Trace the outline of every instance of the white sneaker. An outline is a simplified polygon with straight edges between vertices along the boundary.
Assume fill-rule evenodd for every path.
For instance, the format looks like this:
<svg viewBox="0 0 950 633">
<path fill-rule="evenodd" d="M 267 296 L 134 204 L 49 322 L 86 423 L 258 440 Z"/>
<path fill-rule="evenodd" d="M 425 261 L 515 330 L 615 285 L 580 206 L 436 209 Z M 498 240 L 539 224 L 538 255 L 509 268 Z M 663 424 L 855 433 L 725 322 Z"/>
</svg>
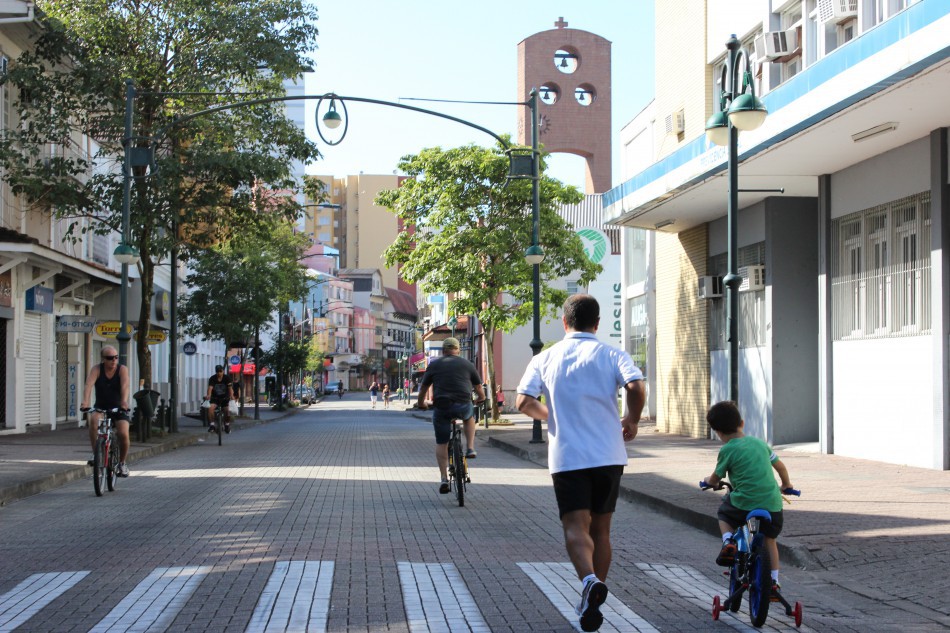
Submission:
<svg viewBox="0 0 950 633">
<path fill-rule="evenodd" d="M 126 464 L 124 462 L 119 464 L 117 471 L 117 475 L 124 478 L 129 476 L 130 472 Z"/>
<path fill-rule="evenodd" d="M 575 610 L 576 614 L 580 616 L 579 622 L 582 631 L 589 632 L 597 631 L 603 623 L 603 616 L 598 608 L 606 601 L 608 593 L 608 588 L 604 583 L 598 580 L 594 580 L 585 584 L 580 603 Z"/>
</svg>

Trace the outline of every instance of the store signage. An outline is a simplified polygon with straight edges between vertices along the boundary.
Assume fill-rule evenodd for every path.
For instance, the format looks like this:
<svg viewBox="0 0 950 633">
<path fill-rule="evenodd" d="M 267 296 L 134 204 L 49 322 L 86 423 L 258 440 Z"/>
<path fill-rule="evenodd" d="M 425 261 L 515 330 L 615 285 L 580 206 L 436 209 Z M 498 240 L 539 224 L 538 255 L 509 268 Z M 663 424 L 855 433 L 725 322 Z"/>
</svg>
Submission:
<svg viewBox="0 0 950 633">
<path fill-rule="evenodd" d="M 97 318 L 78 315 L 62 315 L 57 317 L 56 324 L 56 333 L 62 333 L 77 332 L 88 333 L 93 332 L 98 322 Z"/>
<path fill-rule="evenodd" d="M 197 345 L 193 342 L 187 342 L 182 345 L 182 350 L 185 355 L 193 355 L 197 353 Z"/>
<path fill-rule="evenodd" d="M 102 322 L 95 326 L 94 330 L 97 335 L 109 338 L 115 338 L 120 331 L 121 327 L 121 323 L 118 321 L 108 321 L 106 322 Z M 131 335 L 133 331 L 133 328 L 131 324 L 126 324 L 126 332 Z"/>
<path fill-rule="evenodd" d="M 12 307 L 12 286 L 11 273 L 8 271 L 0 274 L 0 307 Z"/>
<path fill-rule="evenodd" d="M 52 289 L 40 286 L 34 286 L 26 291 L 25 300 L 25 309 L 29 311 L 52 314 L 53 310 L 53 298 L 54 294 Z"/>
<path fill-rule="evenodd" d="M 155 345 L 164 342 L 167 338 L 167 331 L 155 329 L 155 330 L 149 329 L 147 335 L 147 345 Z M 140 330 L 134 333 L 134 337 L 137 341 L 140 334 Z"/>
</svg>

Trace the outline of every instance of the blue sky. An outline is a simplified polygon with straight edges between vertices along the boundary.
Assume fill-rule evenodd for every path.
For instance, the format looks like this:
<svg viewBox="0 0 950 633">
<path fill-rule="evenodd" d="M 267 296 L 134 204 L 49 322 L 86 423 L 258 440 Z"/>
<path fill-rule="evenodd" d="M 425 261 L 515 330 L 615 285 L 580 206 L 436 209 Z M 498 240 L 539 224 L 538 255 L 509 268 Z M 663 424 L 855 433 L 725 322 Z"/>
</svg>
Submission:
<svg viewBox="0 0 950 633">
<path fill-rule="evenodd" d="M 554 22 L 562 15 L 570 26 L 602 36 L 612 42 L 613 113 L 613 186 L 619 184 L 619 130 L 649 102 L 653 94 L 653 0 L 588 0 L 584 2 L 553 0 L 480 0 L 472 3 L 452 0 L 339 0 L 315 3 L 320 13 L 315 72 L 307 77 L 307 94 L 334 93 L 396 102 L 405 97 L 489 101 L 521 101 L 516 93 L 517 43 L 536 33 L 554 28 Z M 449 148 L 473 142 L 488 147 L 494 140 L 477 130 L 431 116 L 375 105 L 349 104 L 350 128 L 341 145 L 326 147 L 314 133 L 325 159 L 307 168 L 308 173 L 342 176 L 355 173 L 386 174 L 394 172 L 400 157 L 434 145 Z M 500 133 L 516 134 L 518 107 L 501 105 L 464 105 L 404 102 L 459 117 Z M 584 189 L 584 167 L 582 158 L 556 154 L 549 162 L 549 175 Z M 308 126 L 312 129 L 314 102 L 307 102 Z"/>
</svg>

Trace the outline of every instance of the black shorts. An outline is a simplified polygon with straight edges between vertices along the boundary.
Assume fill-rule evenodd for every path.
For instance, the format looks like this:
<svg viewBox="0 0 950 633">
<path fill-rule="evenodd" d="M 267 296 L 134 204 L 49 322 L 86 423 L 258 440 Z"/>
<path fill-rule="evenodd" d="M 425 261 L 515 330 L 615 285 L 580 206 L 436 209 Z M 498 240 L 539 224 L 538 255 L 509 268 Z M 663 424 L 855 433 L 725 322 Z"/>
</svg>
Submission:
<svg viewBox="0 0 950 633">
<path fill-rule="evenodd" d="M 750 511 L 739 509 L 732 505 L 728 494 L 723 497 L 723 499 L 717 514 L 718 519 L 730 525 L 734 530 L 746 522 L 746 517 Z M 783 513 L 780 511 L 776 512 L 770 512 L 771 518 L 771 522 L 765 521 L 760 521 L 760 532 L 770 538 L 777 538 L 782 531 L 783 523 Z"/>
<path fill-rule="evenodd" d="M 130 417 L 129 413 L 120 409 L 121 410 L 115 413 L 110 413 L 109 416 L 114 423 L 118 421 L 130 421 Z M 115 408 L 121 408 L 117 405 L 102 406 L 98 403 L 95 403 L 95 408 L 106 410 L 110 411 Z"/>
<path fill-rule="evenodd" d="M 570 512 L 578 510 L 589 510 L 593 514 L 607 514 L 615 511 L 619 490 L 619 484 L 625 466 L 613 465 L 584 469 L 558 472 L 552 475 L 560 518 Z"/>
</svg>

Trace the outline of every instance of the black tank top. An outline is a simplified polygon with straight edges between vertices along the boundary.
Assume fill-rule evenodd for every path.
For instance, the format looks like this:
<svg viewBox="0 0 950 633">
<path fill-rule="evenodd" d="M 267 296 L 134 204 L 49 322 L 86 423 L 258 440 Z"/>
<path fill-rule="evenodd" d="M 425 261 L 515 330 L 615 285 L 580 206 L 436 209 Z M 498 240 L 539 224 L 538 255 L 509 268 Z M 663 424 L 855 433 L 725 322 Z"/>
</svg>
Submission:
<svg viewBox="0 0 950 633">
<path fill-rule="evenodd" d="M 98 377 L 95 383 L 96 402 L 95 407 L 102 409 L 109 409 L 116 408 L 121 406 L 121 377 L 120 379 L 121 366 L 117 366 L 116 371 L 112 378 L 108 378 L 104 368 L 104 364 L 100 364 Z"/>
</svg>

